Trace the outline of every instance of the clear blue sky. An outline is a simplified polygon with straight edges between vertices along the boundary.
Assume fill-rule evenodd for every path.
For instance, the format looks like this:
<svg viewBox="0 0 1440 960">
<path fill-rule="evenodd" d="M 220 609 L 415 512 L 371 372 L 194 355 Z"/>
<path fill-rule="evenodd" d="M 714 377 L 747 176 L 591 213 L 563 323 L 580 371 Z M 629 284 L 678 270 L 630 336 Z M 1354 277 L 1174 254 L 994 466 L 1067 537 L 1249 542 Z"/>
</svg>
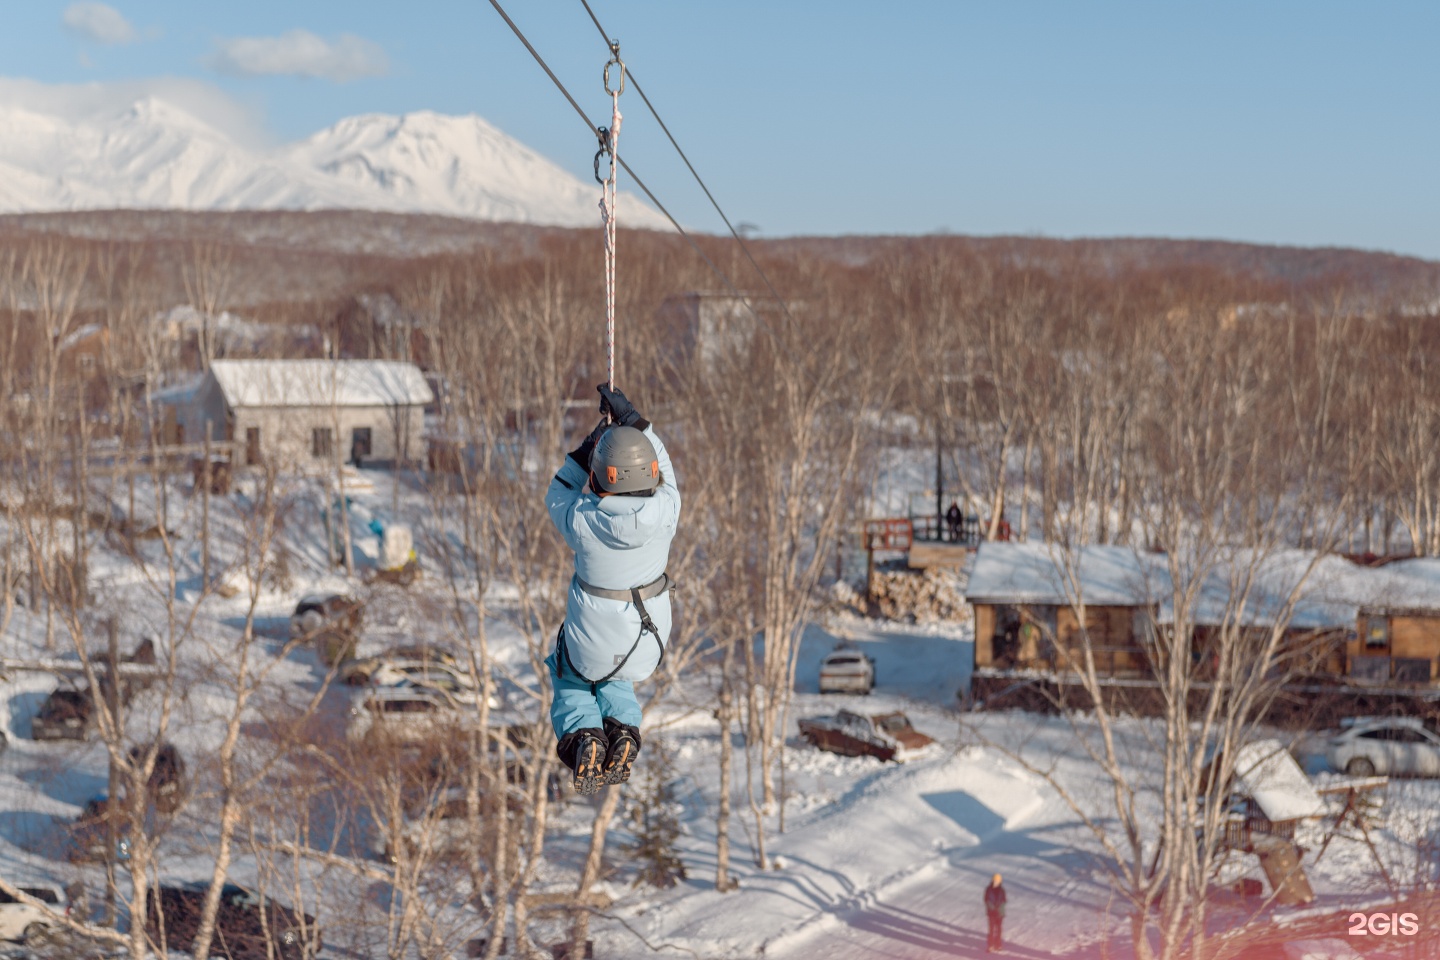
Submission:
<svg viewBox="0 0 1440 960">
<path fill-rule="evenodd" d="M 1059 236 L 1150 235 L 1361 247 L 1440 257 L 1440 1 L 1214 0 L 1207 2 L 1013 0 L 862 3 L 845 0 L 591 0 L 628 63 L 730 215 L 758 226 L 762 236 L 855 233 L 1017 233 Z M 276 142 L 302 137 L 349 114 L 422 110 L 476 113 L 580 175 L 588 175 L 593 145 L 581 123 L 485 0 L 411 0 L 407 2 L 112 0 L 121 19 L 62 0 L 8 3 L 0 53 L 7 76 L 59 84 L 192 78 L 243 104 Z M 608 109 L 599 81 L 606 50 L 577 0 L 508 0 L 507 10 L 596 119 Z M 620 151 L 688 227 L 718 231 L 721 227 L 631 90 Z M 298 50 L 274 41 L 294 30 L 308 31 L 322 46 Z"/>
</svg>

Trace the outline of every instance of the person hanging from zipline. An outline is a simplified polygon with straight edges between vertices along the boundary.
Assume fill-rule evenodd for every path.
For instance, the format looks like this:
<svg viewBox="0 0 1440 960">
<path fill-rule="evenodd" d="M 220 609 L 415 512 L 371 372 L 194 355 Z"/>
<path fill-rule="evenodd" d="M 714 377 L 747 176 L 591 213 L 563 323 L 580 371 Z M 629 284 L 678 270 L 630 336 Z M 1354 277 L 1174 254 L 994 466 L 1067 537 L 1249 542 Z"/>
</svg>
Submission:
<svg viewBox="0 0 1440 960">
<path fill-rule="evenodd" d="M 665 572 L 682 502 L 668 453 L 653 427 L 618 389 L 602 383 L 600 410 L 607 415 L 576 450 L 569 453 L 548 487 L 545 504 L 555 526 L 574 553 L 575 572 L 569 588 L 566 615 L 558 633 L 555 649 L 547 659 L 554 691 L 551 714 L 560 759 L 574 772 L 574 787 L 581 795 L 593 795 L 602 785 L 626 783 L 641 746 L 642 713 L 633 685 L 650 677 L 663 660 L 671 626 L 670 583 Z"/>
</svg>

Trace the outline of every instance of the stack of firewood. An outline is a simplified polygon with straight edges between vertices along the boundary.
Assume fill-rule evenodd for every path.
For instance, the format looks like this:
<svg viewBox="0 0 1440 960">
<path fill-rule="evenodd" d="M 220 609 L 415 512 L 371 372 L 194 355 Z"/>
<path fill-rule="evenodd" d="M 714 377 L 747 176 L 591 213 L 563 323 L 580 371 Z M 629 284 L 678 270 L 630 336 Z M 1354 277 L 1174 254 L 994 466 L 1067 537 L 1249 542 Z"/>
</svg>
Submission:
<svg viewBox="0 0 1440 960">
<path fill-rule="evenodd" d="M 873 598 L 878 614 L 883 618 L 908 622 L 925 623 L 966 618 L 970 615 L 963 592 L 963 579 L 953 571 L 937 568 L 933 568 L 923 571 L 875 571 L 873 583 Z"/>
</svg>

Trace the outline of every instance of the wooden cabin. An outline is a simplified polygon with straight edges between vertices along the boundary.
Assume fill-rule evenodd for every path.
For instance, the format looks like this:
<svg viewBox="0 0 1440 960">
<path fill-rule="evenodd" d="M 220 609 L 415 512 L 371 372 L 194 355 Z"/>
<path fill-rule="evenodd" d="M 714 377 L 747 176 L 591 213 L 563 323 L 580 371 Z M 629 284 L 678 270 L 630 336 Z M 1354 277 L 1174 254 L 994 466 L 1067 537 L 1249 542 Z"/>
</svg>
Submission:
<svg viewBox="0 0 1440 960">
<path fill-rule="evenodd" d="M 1440 559 L 1411 559 L 1373 569 L 1336 556 L 1317 557 L 1293 549 L 1266 555 L 1259 570 L 1247 570 L 1243 557 L 1209 571 L 1188 614 L 1194 629 L 1193 649 L 1204 680 L 1206 652 L 1224 631 L 1239 630 L 1267 635 L 1279 622 L 1288 659 L 1299 677 L 1332 682 L 1404 687 L 1440 684 Z M 1068 551 L 1051 544 L 985 543 L 978 551 L 967 592 L 975 617 L 975 669 L 999 671 L 1018 670 L 1074 671 L 1083 661 L 1082 637 L 1088 634 L 1099 675 L 1141 678 L 1149 674 L 1145 646 L 1152 631 L 1173 629 L 1166 601 L 1171 590 L 1165 557 L 1116 546 L 1090 546 Z M 1243 611 L 1233 591 L 1246 582 Z M 1083 605 L 1086 629 L 1082 632 L 1079 611 Z"/>
<path fill-rule="evenodd" d="M 987 542 L 978 550 L 966 592 L 975 616 L 975 668 L 1076 671 L 1084 662 L 1086 636 L 1100 675 L 1137 677 L 1149 675 L 1149 661 L 1143 647 L 1155 621 L 1157 606 L 1151 590 L 1153 560 L 1127 547 L 1087 546 L 1062 556 L 1054 545 Z"/>
</svg>

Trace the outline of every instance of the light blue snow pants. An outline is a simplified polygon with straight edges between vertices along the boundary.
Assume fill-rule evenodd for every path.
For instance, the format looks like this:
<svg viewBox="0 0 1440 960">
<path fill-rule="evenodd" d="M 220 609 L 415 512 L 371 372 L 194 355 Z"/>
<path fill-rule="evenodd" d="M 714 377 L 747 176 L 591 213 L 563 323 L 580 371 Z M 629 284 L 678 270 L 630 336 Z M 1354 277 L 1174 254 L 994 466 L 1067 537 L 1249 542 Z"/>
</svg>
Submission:
<svg viewBox="0 0 1440 960">
<path fill-rule="evenodd" d="M 596 684 L 592 694 L 592 685 L 569 670 L 561 671 L 556 650 L 545 661 L 549 668 L 554 692 L 551 710 L 552 723 L 557 739 L 576 730 L 590 728 L 603 729 L 603 717 L 610 717 L 624 724 L 639 728 L 642 721 L 642 712 L 630 681 L 614 680 Z"/>
</svg>

